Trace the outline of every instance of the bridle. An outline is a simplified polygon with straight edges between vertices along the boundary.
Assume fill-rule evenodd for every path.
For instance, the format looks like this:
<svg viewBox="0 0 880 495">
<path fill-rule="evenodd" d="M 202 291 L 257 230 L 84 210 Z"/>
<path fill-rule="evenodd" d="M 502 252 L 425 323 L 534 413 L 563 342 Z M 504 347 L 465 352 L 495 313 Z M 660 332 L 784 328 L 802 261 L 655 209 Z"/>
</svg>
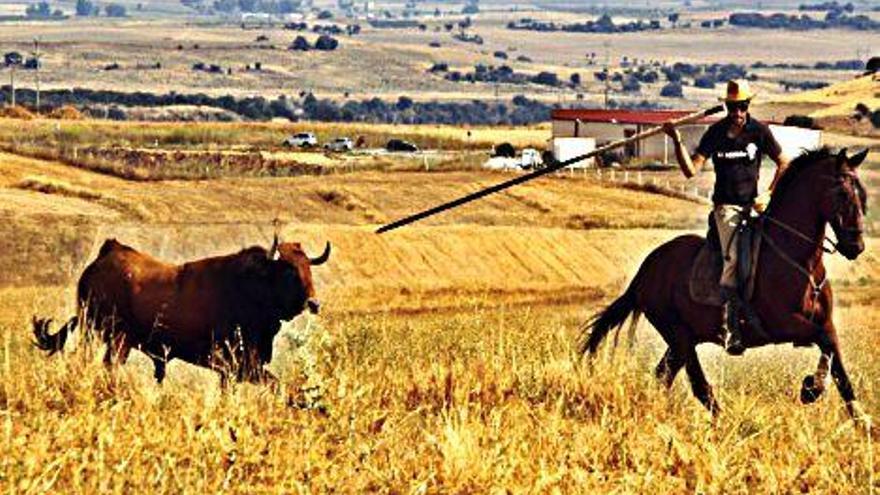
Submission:
<svg viewBox="0 0 880 495">
<path fill-rule="evenodd" d="M 821 292 L 829 281 L 826 271 L 821 281 L 817 282 L 812 272 L 793 259 L 783 250 L 769 236 L 764 233 L 763 229 L 759 229 L 759 234 L 762 238 L 781 259 L 805 276 L 810 285 L 812 294 L 809 321 L 812 322 L 815 316 L 815 307 Z M 803 233 L 790 225 L 775 218 L 766 212 L 758 215 L 758 222 L 766 220 L 799 239 L 806 242 L 810 245 L 817 245 L 817 240 Z M 839 251 L 838 246 L 839 242 L 825 235 L 820 240 L 822 252 L 833 255 Z M 852 173 L 847 173 L 842 176 L 851 182 L 853 192 L 859 200 L 857 207 L 861 208 L 864 214 L 864 207 L 863 202 L 856 192 L 856 185 L 859 179 Z M 842 227 L 841 221 L 838 231 L 860 235 L 863 231 L 861 227 L 849 228 Z M 835 200 L 834 214 L 837 218 L 841 218 L 840 206 Z M 831 190 L 832 194 L 844 186 L 842 183 Z M 830 244 L 830 248 L 825 245 Z"/>
</svg>

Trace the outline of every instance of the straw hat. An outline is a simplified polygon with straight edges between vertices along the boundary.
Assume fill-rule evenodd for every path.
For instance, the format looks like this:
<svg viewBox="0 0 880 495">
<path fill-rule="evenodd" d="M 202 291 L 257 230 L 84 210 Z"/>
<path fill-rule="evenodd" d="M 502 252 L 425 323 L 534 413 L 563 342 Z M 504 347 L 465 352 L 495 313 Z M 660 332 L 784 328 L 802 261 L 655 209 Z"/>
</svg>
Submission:
<svg viewBox="0 0 880 495">
<path fill-rule="evenodd" d="M 751 91 L 748 81 L 743 79 L 728 80 L 725 98 L 724 96 L 718 99 L 725 102 L 738 102 L 751 100 L 755 95 L 755 93 Z"/>
</svg>

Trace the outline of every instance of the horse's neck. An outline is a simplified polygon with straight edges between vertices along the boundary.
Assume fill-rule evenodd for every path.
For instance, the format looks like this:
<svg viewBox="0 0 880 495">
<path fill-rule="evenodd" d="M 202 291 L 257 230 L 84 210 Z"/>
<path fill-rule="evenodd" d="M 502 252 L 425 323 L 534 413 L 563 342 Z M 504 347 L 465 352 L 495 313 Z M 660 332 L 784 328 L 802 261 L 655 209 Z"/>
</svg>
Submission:
<svg viewBox="0 0 880 495">
<path fill-rule="evenodd" d="M 826 223 L 820 215 L 814 188 L 816 172 L 816 168 L 803 172 L 778 201 L 770 211 L 770 215 L 776 220 L 795 230 L 811 240 L 807 241 L 777 225 L 767 222 L 766 228 L 768 237 L 793 259 L 813 269 L 821 260 L 822 252 L 822 242 L 825 236 Z"/>
</svg>

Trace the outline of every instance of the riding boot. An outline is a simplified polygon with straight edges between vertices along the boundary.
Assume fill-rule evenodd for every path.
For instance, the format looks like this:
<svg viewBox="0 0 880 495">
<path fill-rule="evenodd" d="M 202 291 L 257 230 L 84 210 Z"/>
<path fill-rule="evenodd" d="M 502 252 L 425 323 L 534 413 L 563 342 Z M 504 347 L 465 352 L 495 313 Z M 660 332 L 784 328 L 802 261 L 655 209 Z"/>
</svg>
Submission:
<svg viewBox="0 0 880 495">
<path fill-rule="evenodd" d="M 722 323 L 721 330 L 726 352 L 732 355 L 742 355 L 746 349 L 742 337 L 741 327 L 739 319 L 739 314 L 741 307 L 741 302 L 735 290 L 722 287 L 721 291 L 722 301 Z"/>
</svg>

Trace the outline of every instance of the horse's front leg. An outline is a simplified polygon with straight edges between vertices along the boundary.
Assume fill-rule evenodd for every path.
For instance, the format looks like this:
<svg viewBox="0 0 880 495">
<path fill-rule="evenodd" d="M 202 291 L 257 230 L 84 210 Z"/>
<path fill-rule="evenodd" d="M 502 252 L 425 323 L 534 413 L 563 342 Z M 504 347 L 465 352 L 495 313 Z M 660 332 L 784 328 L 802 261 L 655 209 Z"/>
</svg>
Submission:
<svg viewBox="0 0 880 495">
<path fill-rule="evenodd" d="M 800 394 L 800 399 L 803 404 L 812 404 L 823 394 L 827 385 L 828 375 L 833 359 L 833 355 L 822 350 L 816 372 L 812 375 L 808 375 L 804 378 Z"/>
<path fill-rule="evenodd" d="M 839 344 L 837 333 L 833 324 L 830 320 L 824 327 L 819 337 L 818 343 L 823 354 L 828 354 L 831 359 L 831 374 L 842 398 L 846 405 L 846 410 L 852 419 L 859 422 L 870 423 L 870 418 L 861 408 L 857 400 L 850 380 L 847 372 L 844 366 Z"/>
</svg>

